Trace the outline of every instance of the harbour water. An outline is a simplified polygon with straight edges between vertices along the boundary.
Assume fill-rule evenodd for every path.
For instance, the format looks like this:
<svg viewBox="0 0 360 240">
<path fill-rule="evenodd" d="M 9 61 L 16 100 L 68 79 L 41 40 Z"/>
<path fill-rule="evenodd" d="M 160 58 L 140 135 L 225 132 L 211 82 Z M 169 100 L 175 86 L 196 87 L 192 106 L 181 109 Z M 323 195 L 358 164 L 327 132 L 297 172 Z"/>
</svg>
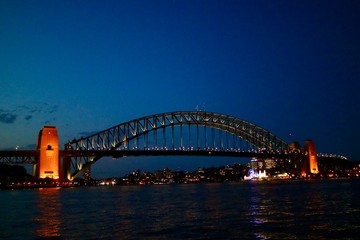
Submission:
<svg viewBox="0 0 360 240">
<path fill-rule="evenodd" d="M 360 179 L 328 180 L 243 182 L 237 183 L 204 184 L 121 186 L 31 189 L 17 190 L 0 190 L 1 214 L 0 239 L 358 239 L 360 235 Z"/>
</svg>

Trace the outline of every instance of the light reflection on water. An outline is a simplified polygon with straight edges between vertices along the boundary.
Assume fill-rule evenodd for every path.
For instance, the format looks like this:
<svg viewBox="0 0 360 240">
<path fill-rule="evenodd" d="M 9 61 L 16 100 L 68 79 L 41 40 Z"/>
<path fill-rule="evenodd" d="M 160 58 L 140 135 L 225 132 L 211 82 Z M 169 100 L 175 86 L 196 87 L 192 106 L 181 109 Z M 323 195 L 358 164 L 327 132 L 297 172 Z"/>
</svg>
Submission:
<svg viewBox="0 0 360 240">
<path fill-rule="evenodd" d="M 38 224 L 38 228 L 35 230 L 37 235 L 41 237 L 61 237 L 60 231 L 61 219 L 60 213 L 61 209 L 60 191 L 62 190 L 59 188 L 39 188 L 38 191 L 38 197 L 36 207 L 39 211 L 39 215 L 34 218 L 34 221 Z"/>
<path fill-rule="evenodd" d="M 358 190 L 360 180 L 335 181 L 283 182 L 243 183 L 143 186 L 85 187 L 87 188 L 0 191 L 0 199 L 3 206 L 0 214 L 5 217 L 0 228 L 0 239 L 32 239 L 36 238 L 79 239 L 327 239 L 331 238 L 342 239 L 357 239 L 360 229 L 358 224 L 360 211 Z M 21 213 L 15 209 L 24 209 Z M 22 237 L 18 237 L 20 232 Z"/>
</svg>

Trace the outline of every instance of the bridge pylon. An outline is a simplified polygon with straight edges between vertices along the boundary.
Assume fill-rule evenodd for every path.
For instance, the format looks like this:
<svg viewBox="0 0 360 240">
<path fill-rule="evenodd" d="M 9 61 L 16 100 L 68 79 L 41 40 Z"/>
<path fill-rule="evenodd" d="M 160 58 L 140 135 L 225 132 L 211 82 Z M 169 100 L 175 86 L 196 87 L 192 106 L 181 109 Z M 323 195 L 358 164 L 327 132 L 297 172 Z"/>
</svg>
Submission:
<svg viewBox="0 0 360 240">
<path fill-rule="evenodd" d="M 37 143 L 37 149 L 40 150 L 40 158 L 36 167 L 36 177 L 40 179 L 48 178 L 56 180 L 60 178 L 59 170 L 60 166 L 59 161 L 59 141 L 57 128 L 53 126 L 44 126 L 42 130 L 40 130 Z"/>
<path fill-rule="evenodd" d="M 317 157 L 317 153 L 316 151 L 314 142 L 311 140 L 306 140 L 304 146 L 301 162 L 300 169 L 300 173 L 301 177 L 307 177 L 308 175 L 317 174 L 319 173 L 318 162 Z"/>
<path fill-rule="evenodd" d="M 319 172 L 318 166 L 317 155 L 315 145 L 313 141 L 312 140 L 308 140 L 306 141 L 305 142 L 305 147 L 308 154 L 307 161 L 307 166 L 306 171 L 310 174 L 318 174 Z"/>
</svg>

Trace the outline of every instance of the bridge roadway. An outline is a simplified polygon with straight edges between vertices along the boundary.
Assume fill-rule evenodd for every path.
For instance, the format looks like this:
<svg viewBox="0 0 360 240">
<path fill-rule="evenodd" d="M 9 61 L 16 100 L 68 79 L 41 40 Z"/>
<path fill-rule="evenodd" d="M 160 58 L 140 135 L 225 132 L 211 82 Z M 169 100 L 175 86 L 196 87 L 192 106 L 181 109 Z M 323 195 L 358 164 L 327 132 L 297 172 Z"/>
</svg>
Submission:
<svg viewBox="0 0 360 240">
<path fill-rule="evenodd" d="M 60 156 L 77 157 L 84 156 L 91 157 L 89 156 L 104 157 L 109 157 L 118 158 L 130 156 L 218 156 L 250 158 L 252 157 L 261 158 L 286 158 L 290 156 L 287 154 L 278 154 L 251 152 L 233 151 L 227 150 L 229 151 L 205 150 L 157 150 L 152 149 L 150 150 L 88 150 L 84 151 L 78 150 L 64 150 L 60 151 Z"/>
<path fill-rule="evenodd" d="M 267 159 L 265 158 L 284 159 L 289 159 L 303 155 L 298 153 L 270 153 L 246 151 L 228 150 L 221 151 L 209 149 L 207 150 L 158 150 L 151 149 L 149 150 L 60 150 L 59 153 L 60 157 L 98 157 L 96 158 L 107 157 L 118 158 L 135 156 L 194 156 L 231 157 L 252 158 Z M 9 150 L 7 151 L 0 151 L 0 163 L 15 164 L 33 164 L 37 162 L 40 156 L 40 150 Z M 318 156 L 318 160 L 334 159 L 338 157 L 323 156 L 319 154 Z"/>
<path fill-rule="evenodd" d="M 60 150 L 59 153 L 60 157 L 89 157 L 93 156 L 102 157 L 109 157 L 118 158 L 130 156 L 197 156 L 214 156 L 241 157 L 248 158 L 246 157 L 269 158 L 281 158 L 288 157 L 288 154 L 277 154 L 252 152 L 234 151 L 228 150 L 224 151 L 212 150 L 211 149 L 207 150 L 157 150 L 152 149 L 150 150 L 88 150 L 84 151 L 80 150 Z M 0 151 L 0 162 L 7 162 L 6 159 L 12 159 L 16 161 L 11 163 L 34 163 L 35 159 L 39 158 L 40 154 L 40 150 L 11 150 L 7 151 Z M 26 159 L 33 159 L 33 162 L 26 162 Z M 24 161 L 20 161 L 21 158 Z"/>
</svg>

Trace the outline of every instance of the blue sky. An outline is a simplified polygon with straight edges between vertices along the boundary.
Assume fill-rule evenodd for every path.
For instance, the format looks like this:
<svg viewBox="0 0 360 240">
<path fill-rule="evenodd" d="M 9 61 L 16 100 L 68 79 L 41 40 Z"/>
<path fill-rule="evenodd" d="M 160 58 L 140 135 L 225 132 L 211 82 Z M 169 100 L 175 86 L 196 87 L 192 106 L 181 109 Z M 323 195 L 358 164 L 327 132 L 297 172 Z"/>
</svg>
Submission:
<svg viewBox="0 0 360 240">
<path fill-rule="evenodd" d="M 360 1 L 295 1 L 278 0 L 274 1 L 200 1 L 161 0 L 155 1 L 46 1 L 0 0 L 0 149 L 14 149 L 17 145 L 27 148 L 35 145 L 38 132 L 45 125 L 57 125 L 62 144 L 87 133 L 101 130 L 132 119 L 157 113 L 182 110 L 194 110 L 198 106 L 204 110 L 232 115 L 257 124 L 288 141 L 313 139 L 319 152 L 329 152 L 345 155 L 352 159 L 360 159 L 360 155 L 357 150 L 360 118 L 359 108 L 360 98 Z M 117 161 L 117 167 L 123 169 L 127 163 L 129 169 L 165 164 L 163 160 L 146 158 Z M 101 159 L 97 168 L 106 171 L 116 163 Z"/>
</svg>

